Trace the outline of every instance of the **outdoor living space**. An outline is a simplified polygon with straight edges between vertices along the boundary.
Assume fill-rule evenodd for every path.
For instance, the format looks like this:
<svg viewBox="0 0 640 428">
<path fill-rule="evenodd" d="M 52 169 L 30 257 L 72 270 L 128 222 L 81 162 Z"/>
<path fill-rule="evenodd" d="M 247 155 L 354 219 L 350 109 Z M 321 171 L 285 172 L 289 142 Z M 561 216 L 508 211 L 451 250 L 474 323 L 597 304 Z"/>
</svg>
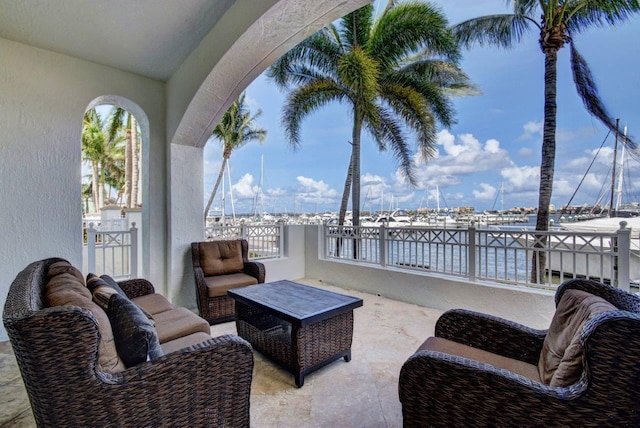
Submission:
<svg viewBox="0 0 640 428">
<path fill-rule="evenodd" d="M 258 427 L 402 427 L 401 406 L 398 397 L 398 380 L 400 369 L 403 363 L 427 337 L 433 334 L 435 322 L 443 311 L 423 307 L 353 290 L 347 290 L 312 279 L 300 279 L 299 282 L 344 294 L 360 297 L 364 300 L 364 305 L 354 311 L 354 329 L 351 361 L 347 364 L 342 358 L 307 376 L 303 387 L 296 388 L 293 375 L 275 365 L 259 353 L 254 351 L 254 367 L 250 403 L 251 426 Z M 0 385 L 0 427 L 30 427 L 35 426 L 27 396 L 9 342 L 1 342 L 0 347 L 0 371 L 2 379 Z M 236 333 L 235 322 L 228 322 L 212 326 L 211 331 L 213 336 Z"/>
</svg>

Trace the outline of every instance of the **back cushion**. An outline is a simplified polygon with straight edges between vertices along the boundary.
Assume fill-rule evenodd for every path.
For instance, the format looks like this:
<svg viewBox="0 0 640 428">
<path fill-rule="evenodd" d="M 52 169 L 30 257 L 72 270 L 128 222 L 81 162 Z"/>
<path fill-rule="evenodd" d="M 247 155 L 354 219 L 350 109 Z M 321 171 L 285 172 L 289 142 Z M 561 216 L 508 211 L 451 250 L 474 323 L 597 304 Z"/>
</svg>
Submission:
<svg viewBox="0 0 640 428">
<path fill-rule="evenodd" d="M 205 276 L 229 274 L 241 272 L 244 266 L 242 255 L 241 241 L 235 240 L 231 241 L 213 241 L 200 243 L 200 262 Z"/>
<path fill-rule="evenodd" d="M 101 336 L 98 349 L 99 363 L 104 370 L 112 373 L 122 371 L 125 367 L 117 352 L 109 319 L 104 311 L 92 301 L 90 291 L 86 288 L 81 274 L 73 272 L 73 267 L 67 263 L 67 267 L 58 264 L 48 271 L 49 280 L 45 287 L 45 302 L 47 307 L 70 305 L 89 310 L 96 319 Z"/>
<path fill-rule="evenodd" d="M 585 323 L 590 319 L 605 312 L 618 309 L 615 306 L 602 298 L 581 290 L 570 289 L 564 292 L 557 307 L 545 340 L 543 346 L 538 365 L 541 380 L 548 385 L 562 387 L 571 385 L 579 379 L 583 369 L 583 361 L 582 344 L 580 344 L 580 337 Z"/>
</svg>

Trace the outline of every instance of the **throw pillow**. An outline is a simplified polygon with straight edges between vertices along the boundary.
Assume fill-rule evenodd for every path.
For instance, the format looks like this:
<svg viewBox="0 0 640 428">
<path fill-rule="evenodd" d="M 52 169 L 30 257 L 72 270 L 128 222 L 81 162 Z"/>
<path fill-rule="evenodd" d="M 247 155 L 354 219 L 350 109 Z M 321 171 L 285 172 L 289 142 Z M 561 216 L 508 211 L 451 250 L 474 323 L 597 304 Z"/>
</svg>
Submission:
<svg viewBox="0 0 640 428">
<path fill-rule="evenodd" d="M 122 290 L 117 282 L 111 276 L 102 274 L 100 277 L 106 284 L 118 291 L 121 295 L 126 296 L 126 293 Z"/>
<path fill-rule="evenodd" d="M 596 316 L 605 312 L 618 309 L 613 305 L 602 298 L 582 290 L 570 289 L 565 291 L 560 300 L 544 341 L 538 365 L 540 377 L 544 383 L 553 386 L 565 387 L 574 383 L 579 379 L 583 369 L 581 336 L 585 323 Z"/>
<path fill-rule="evenodd" d="M 122 296 L 116 292 L 110 296 L 108 305 L 107 314 L 111 323 L 117 351 L 120 357 L 127 367 L 131 367 L 143 362 L 157 358 L 163 355 L 155 328 L 141 310 L 127 298 Z"/>
<path fill-rule="evenodd" d="M 93 300 L 104 309 L 107 310 L 108 303 L 110 298 L 113 293 L 117 293 L 129 300 L 130 300 L 124 291 L 120 288 L 118 284 L 114 279 L 107 275 L 103 275 L 99 277 L 91 273 L 87 277 L 87 286 L 91 291 L 93 295 Z M 138 305 L 136 305 L 152 323 L 155 327 L 155 321 L 152 315 L 143 308 Z"/>
</svg>

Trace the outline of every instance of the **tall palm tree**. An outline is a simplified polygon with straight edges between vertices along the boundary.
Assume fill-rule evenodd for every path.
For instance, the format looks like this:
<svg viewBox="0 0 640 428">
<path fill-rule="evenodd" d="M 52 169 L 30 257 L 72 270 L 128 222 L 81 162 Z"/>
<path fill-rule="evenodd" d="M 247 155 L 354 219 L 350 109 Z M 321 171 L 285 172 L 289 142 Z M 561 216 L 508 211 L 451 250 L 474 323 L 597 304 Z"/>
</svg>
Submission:
<svg viewBox="0 0 640 428">
<path fill-rule="evenodd" d="M 390 0 L 380 17 L 376 19 L 373 6 L 368 5 L 345 16 L 336 24 L 330 24 L 295 47 L 273 64 L 268 73 L 279 86 L 289 91 L 282 119 L 290 144 L 294 149 L 300 146 L 300 124 L 306 116 L 335 101 L 350 107 L 353 120 L 350 165 L 351 179 L 346 181 L 345 190 L 350 185 L 354 225 L 359 225 L 360 201 L 360 170 L 361 134 L 364 129 L 372 136 L 381 151 L 391 149 L 401 170 L 411 184 L 415 184 L 412 162 L 411 133 L 415 136 L 418 150 L 425 160 L 436 154 L 436 127 L 438 122 L 448 128 L 453 122 L 453 110 L 449 97 L 462 91 L 472 89 L 467 77 L 457 65 L 460 58 L 458 46 L 449 31 L 447 21 L 440 9 L 429 3 L 412 1 L 398 4 Z M 339 223 L 343 225 L 347 206 L 344 198 L 341 205 Z"/>
<path fill-rule="evenodd" d="M 239 97 L 224 114 L 220 122 L 213 131 L 212 136 L 221 142 L 223 150 L 223 161 L 215 184 L 205 208 L 204 215 L 205 222 L 210 208 L 224 174 L 227 163 L 233 151 L 243 146 L 249 142 L 258 140 L 262 144 L 267 136 L 267 130 L 258 127 L 255 121 L 263 112 L 259 109 L 255 115 L 251 116 L 251 112 L 245 103 L 245 98 L 246 94 L 242 93 Z"/>
<path fill-rule="evenodd" d="M 549 209 L 552 192 L 556 146 L 556 117 L 557 113 L 556 98 L 557 83 L 556 78 L 557 52 L 568 43 L 570 47 L 571 67 L 576 88 L 588 112 L 595 117 L 633 148 L 633 142 L 619 132 L 612 118 L 601 101 L 593 78 L 585 59 L 578 53 L 572 36 L 585 31 L 594 26 L 613 25 L 626 21 L 635 13 L 640 12 L 640 2 L 635 0 L 508 0 L 513 6 L 513 13 L 484 16 L 465 21 L 453 27 L 454 33 L 464 46 L 469 47 L 475 43 L 482 45 L 495 45 L 507 48 L 520 41 L 529 30 L 537 30 L 539 35 L 538 41 L 544 57 L 544 120 L 538 208 L 536 230 L 547 231 L 549 222 Z M 543 252 L 534 255 L 532 274 L 532 281 L 537 282 L 544 271 L 546 259 Z M 540 235 L 537 240 L 537 247 L 546 245 L 546 236 Z"/>
<path fill-rule="evenodd" d="M 109 136 L 113 139 L 117 133 L 124 129 L 126 136 L 125 162 L 125 175 L 124 179 L 125 185 L 125 190 L 126 206 L 130 208 L 135 208 L 138 204 L 138 186 L 140 174 L 139 155 L 139 149 L 138 126 L 135 117 L 123 108 L 114 105 L 110 113 Z"/>
<path fill-rule="evenodd" d="M 123 138 L 121 134 L 116 134 L 111 139 L 104 123 L 95 109 L 90 109 L 85 114 L 83 122 L 82 139 L 82 158 L 91 164 L 92 172 L 92 190 L 95 210 L 101 209 L 104 205 L 105 182 L 115 183 L 108 177 L 121 175 L 122 163 L 124 153 Z"/>
</svg>

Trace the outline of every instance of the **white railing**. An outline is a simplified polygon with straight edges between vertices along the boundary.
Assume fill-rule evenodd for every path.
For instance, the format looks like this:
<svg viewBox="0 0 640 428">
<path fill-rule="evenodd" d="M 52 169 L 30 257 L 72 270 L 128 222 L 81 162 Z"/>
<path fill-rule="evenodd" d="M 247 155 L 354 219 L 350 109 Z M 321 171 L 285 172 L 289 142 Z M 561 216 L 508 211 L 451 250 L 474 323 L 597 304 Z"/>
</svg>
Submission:
<svg viewBox="0 0 640 428">
<path fill-rule="evenodd" d="M 98 275 L 107 274 L 118 280 L 137 277 L 138 271 L 138 230 L 134 221 L 131 228 L 127 230 L 125 226 L 112 224 L 96 227 L 94 223 L 89 223 L 86 233 L 87 253 L 87 271 Z M 120 226 L 120 230 L 116 229 Z"/>
<path fill-rule="evenodd" d="M 385 227 L 322 226 L 324 241 L 324 258 L 347 260 L 351 262 L 376 264 L 387 268 L 408 269 L 466 277 L 471 281 L 486 280 L 512 284 L 531 285 L 553 288 L 568 278 L 588 278 L 611 284 L 629 290 L 631 243 L 630 230 L 623 221 L 619 230 L 613 233 L 549 231 L 545 232 L 484 229 L 477 229 L 473 226 L 463 229 L 428 228 L 422 227 Z M 538 260 L 544 260 L 544 268 L 532 279 L 534 253 Z"/>
<path fill-rule="evenodd" d="M 244 224 L 235 226 L 213 226 L 205 227 L 205 241 L 242 238 L 247 240 L 249 245 L 249 259 L 255 260 L 264 259 L 280 258 L 284 256 L 284 226 L 280 224 L 274 225 L 249 225 Z"/>
</svg>

